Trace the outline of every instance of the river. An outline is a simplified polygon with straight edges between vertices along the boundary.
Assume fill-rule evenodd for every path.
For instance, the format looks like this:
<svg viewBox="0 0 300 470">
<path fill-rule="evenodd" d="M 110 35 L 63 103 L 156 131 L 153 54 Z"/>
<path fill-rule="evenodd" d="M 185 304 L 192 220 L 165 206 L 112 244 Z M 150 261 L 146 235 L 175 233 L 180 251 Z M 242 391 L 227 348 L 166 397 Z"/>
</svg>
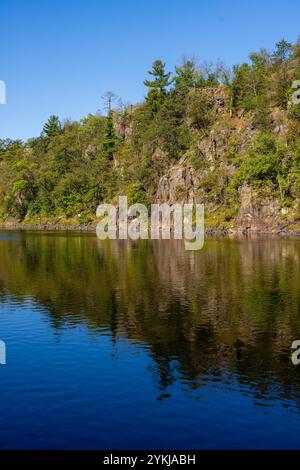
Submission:
<svg viewBox="0 0 300 470">
<path fill-rule="evenodd" d="M 300 240 L 209 238 L 200 252 L 186 252 L 181 241 L 99 241 L 94 234 L 56 232 L 4 231 L 0 231 L 0 338 L 6 345 L 6 365 L 0 365 L 0 449 L 219 449 L 300 448 L 300 366 L 293 365 L 291 358 L 291 343 L 300 338 Z"/>
</svg>

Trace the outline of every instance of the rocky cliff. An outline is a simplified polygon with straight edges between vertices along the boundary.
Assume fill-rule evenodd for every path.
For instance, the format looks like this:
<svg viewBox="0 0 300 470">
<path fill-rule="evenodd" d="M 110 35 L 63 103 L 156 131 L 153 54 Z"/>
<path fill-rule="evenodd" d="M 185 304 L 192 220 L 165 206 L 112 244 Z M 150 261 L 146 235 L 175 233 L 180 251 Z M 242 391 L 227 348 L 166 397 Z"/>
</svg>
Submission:
<svg viewBox="0 0 300 470">
<path fill-rule="evenodd" d="M 203 136 L 195 132 L 195 143 L 193 151 L 188 153 L 160 179 L 156 194 L 156 201 L 160 203 L 191 202 L 204 203 L 209 228 L 219 228 L 234 232 L 255 233 L 261 232 L 286 233 L 290 231 L 300 233 L 299 199 L 295 200 L 292 205 L 276 195 L 269 189 L 259 191 L 251 186 L 251 182 L 245 183 L 239 188 L 236 199 L 231 198 L 231 207 L 227 202 L 225 210 L 225 194 L 238 171 L 236 154 L 240 164 L 258 133 L 250 113 L 239 112 L 235 117 L 228 110 L 228 97 L 222 86 L 218 90 L 211 90 L 210 97 L 215 116 L 215 120 L 210 132 Z M 284 145 L 287 141 L 291 126 L 286 112 L 273 108 L 269 116 L 272 134 Z"/>
</svg>

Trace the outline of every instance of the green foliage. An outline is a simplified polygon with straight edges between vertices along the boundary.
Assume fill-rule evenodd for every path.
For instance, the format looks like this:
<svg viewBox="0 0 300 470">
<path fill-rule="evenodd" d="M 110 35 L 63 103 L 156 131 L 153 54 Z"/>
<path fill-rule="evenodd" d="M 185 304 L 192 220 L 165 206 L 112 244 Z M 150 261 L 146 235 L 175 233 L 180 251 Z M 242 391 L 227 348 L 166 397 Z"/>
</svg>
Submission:
<svg viewBox="0 0 300 470">
<path fill-rule="evenodd" d="M 148 200 L 147 195 L 144 189 L 140 183 L 131 183 L 128 187 L 126 192 L 128 199 L 128 205 L 139 204 L 143 204 L 148 205 Z"/>
<path fill-rule="evenodd" d="M 145 80 L 144 83 L 148 88 L 148 93 L 147 100 L 154 114 L 159 110 L 163 103 L 167 93 L 167 89 L 172 82 L 171 78 L 171 73 L 165 73 L 165 64 L 160 60 L 156 60 L 152 66 L 152 70 L 148 73 L 155 79 L 151 80 Z"/>
<path fill-rule="evenodd" d="M 121 110 L 111 110 L 114 94 L 107 93 L 108 116 L 90 115 L 78 122 L 67 121 L 62 125 L 57 116 L 51 116 L 39 137 L 24 141 L 0 140 L 0 219 L 13 216 L 23 219 L 69 217 L 83 224 L 91 222 L 99 203 L 114 201 L 119 194 L 127 194 L 131 203 L 150 203 L 154 200 L 160 178 L 183 158 L 184 165 L 191 165 L 197 174 L 198 187 L 194 188 L 198 196 L 213 210 L 212 223 L 223 217 L 225 226 L 230 226 L 240 203 L 238 189 L 247 183 L 257 190 L 276 196 L 287 206 L 295 208 L 300 196 L 300 104 L 290 105 L 293 81 L 300 78 L 300 41 L 293 46 L 282 39 L 271 54 L 264 50 L 250 55 L 250 62 L 234 67 L 233 75 L 222 65 L 205 63 L 200 67 L 191 59 L 184 60 L 182 64 L 175 67 L 173 79 L 161 60 L 154 61 L 149 79 L 144 82 L 148 89 L 147 99 L 137 106 L 121 106 Z M 178 188 L 178 199 L 187 192 L 183 186 Z M 279 114 L 280 124 L 275 120 Z"/>
<path fill-rule="evenodd" d="M 185 60 L 181 66 L 175 66 L 175 75 L 174 79 L 175 87 L 175 91 L 182 94 L 187 94 L 191 89 L 198 88 L 205 85 L 205 81 L 203 75 L 198 71 L 196 65 L 194 61 L 189 59 Z"/>
<path fill-rule="evenodd" d="M 272 58 L 275 63 L 279 63 L 282 64 L 283 62 L 287 62 L 290 57 L 293 48 L 292 44 L 287 42 L 287 41 L 283 39 L 277 43 L 276 46 L 274 53 L 272 54 Z"/>
<path fill-rule="evenodd" d="M 300 104 L 293 104 L 295 105 L 291 105 L 289 109 L 289 117 L 294 120 L 300 123 Z"/>
<path fill-rule="evenodd" d="M 201 181 L 201 185 L 199 189 L 199 195 L 202 196 L 205 203 L 208 204 L 212 202 L 215 204 L 226 204 L 226 189 L 228 185 L 229 179 L 227 172 L 221 168 L 217 168 L 212 171 L 206 172 L 206 174 Z"/>
<path fill-rule="evenodd" d="M 103 153 L 104 157 L 108 160 L 113 160 L 115 149 L 116 151 L 116 142 L 117 144 L 116 134 L 114 128 L 112 115 L 111 112 L 107 118 L 106 117 L 104 129 L 103 149 Z"/>
<path fill-rule="evenodd" d="M 271 134 L 260 134 L 253 142 L 244 159 L 234 180 L 234 184 L 237 186 L 241 186 L 245 183 L 251 183 L 255 188 L 263 187 L 264 184 L 271 184 L 274 190 L 278 189 L 280 179 L 284 173 L 284 159 L 286 150 Z"/>
<path fill-rule="evenodd" d="M 208 97 L 205 93 L 205 89 L 200 90 L 196 90 L 190 92 L 187 98 L 187 106 L 188 116 L 190 120 L 192 127 L 198 130 L 204 129 L 208 129 L 212 123 L 214 118 L 213 108 Z"/>
<path fill-rule="evenodd" d="M 289 69 L 289 62 L 293 49 L 292 45 L 283 39 L 276 44 L 276 48 L 272 56 L 273 68 L 273 76 L 275 97 L 275 101 L 277 105 L 283 108 L 287 108 L 289 91 L 291 80 Z"/>
<path fill-rule="evenodd" d="M 58 117 L 54 115 L 52 115 L 48 120 L 46 124 L 45 124 L 43 128 L 43 132 L 48 138 L 52 138 L 60 134 L 62 130 L 61 122 L 60 121 Z"/>
<path fill-rule="evenodd" d="M 268 77 L 268 72 L 269 58 L 265 51 L 261 51 L 260 53 L 252 53 L 250 56 L 251 64 L 244 64 L 241 66 L 236 66 L 234 69 L 234 77 L 231 86 L 231 91 L 232 107 L 234 111 L 240 108 L 246 111 L 253 111 L 254 115 L 254 123 L 259 129 L 266 130 L 269 128 L 269 112 Z"/>
</svg>

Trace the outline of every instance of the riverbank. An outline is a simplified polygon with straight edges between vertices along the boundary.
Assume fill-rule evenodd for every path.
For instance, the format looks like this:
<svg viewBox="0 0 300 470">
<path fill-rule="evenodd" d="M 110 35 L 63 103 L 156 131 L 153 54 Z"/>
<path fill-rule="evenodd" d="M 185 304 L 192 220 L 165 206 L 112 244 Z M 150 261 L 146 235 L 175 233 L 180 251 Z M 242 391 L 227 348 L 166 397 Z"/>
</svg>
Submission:
<svg viewBox="0 0 300 470">
<path fill-rule="evenodd" d="M 44 223 L 33 224 L 29 223 L 11 223 L 0 223 L 0 229 L 13 230 L 31 230 L 44 231 L 42 230 L 49 231 L 71 231 L 92 232 L 96 232 L 96 224 L 79 224 L 71 225 L 73 224 L 64 225 L 66 224 Z"/>
<path fill-rule="evenodd" d="M 71 223 L 65 224 L 48 222 L 40 223 L 25 223 L 9 222 L 4 222 L 0 223 L 0 229 L 9 230 L 25 230 L 48 231 L 74 231 L 90 233 L 96 232 L 97 221 L 86 224 Z M 272 236 L 292 238 L 300 238 L 300 231 L 293 231 L 285 229 L 279 230 L 251 230 L 229 229 L 206 228 L 205 231 L 206 236 L 240 236 L 245 237 L 258 235 L 267 236 Z"/>
</svg>

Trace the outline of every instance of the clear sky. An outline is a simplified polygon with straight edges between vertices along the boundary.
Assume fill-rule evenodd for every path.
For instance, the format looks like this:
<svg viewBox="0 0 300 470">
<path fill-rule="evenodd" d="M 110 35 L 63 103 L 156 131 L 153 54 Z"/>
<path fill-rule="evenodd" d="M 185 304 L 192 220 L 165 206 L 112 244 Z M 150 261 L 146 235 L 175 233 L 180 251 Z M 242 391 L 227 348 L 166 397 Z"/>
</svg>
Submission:
<svg viewBox="0 0 300 470">
<path fill-rule="evenodd" d="M 44 123 L 51 114 L 56 114 L 62 118 L 79 119 L 102 108 L 101 96 L 108 90 L 112 90 L 126 101 L 134 103 L 141 100 L 145 94 L 144 79 L 154 59 L 162 58 L 170 71 L 183 55 L 196 55 L 199 61 L 221 59 L 229 65 L 246 61 L 249 53 L 262 47 L 272 48 L 282 37 L 293 43 L 300 34 L 300 0 L 107 0 L 0 0 L 0 40 L 1 48 L 0 79 L 7 83 L 7 104 L 0 106 L 0 138 L 27 138 L 39 135 Z"/>
</svg>

